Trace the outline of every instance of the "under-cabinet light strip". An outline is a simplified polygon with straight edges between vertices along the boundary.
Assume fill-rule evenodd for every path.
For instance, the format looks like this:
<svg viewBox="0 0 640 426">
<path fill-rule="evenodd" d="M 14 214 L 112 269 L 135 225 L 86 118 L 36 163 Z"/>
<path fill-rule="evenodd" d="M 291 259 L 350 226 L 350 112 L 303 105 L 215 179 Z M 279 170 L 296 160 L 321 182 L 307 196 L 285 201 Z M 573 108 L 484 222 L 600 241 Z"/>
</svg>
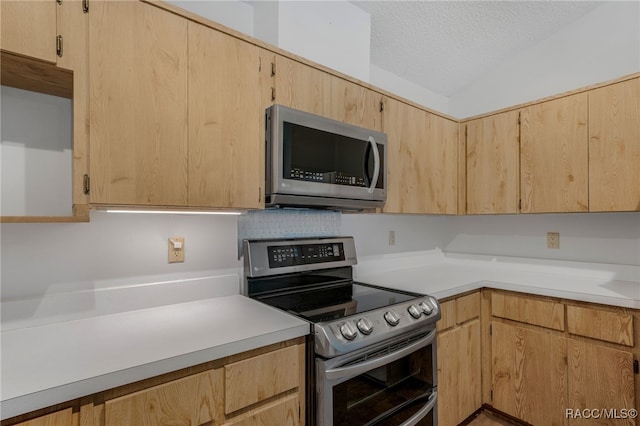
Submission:
<svg viewBox="0 0 640 426">
<path fill-rule="evenodd" d="M 194 215 L 240 215 L 242 212 L 226 211 L 199 211 L 177 210 L 137 210 L 115 209 L 107 209 L 106 212 L 111 213 L 136 213 L 159 214 L 171 214 Z"/>
</svg>

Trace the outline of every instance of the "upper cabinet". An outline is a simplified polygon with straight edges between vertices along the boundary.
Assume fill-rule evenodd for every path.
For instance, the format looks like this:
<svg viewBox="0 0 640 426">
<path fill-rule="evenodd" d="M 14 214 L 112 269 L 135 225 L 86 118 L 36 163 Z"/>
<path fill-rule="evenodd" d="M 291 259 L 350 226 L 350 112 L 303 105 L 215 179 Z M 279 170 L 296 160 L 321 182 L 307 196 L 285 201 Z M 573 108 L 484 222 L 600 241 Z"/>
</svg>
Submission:
<svg viewBox="0 0 640 426">
<path fill-rule="evenodd" d="M 630 80 L 589 91 L 589 211 L 640 211 L 640 77 Z"/>
<path fill-rule="evenodd" d="M 329 76 L 330 99 L 329 112 L 328 117 L 340 121 L 373 130 L 381 131 L 382 127 L 382 121 L 381 108 L 382 96 L 376 92 L 364 87 L 338 77 L 333 76 Z"/>
<path fill-rule="evenodd" d="M 263 130 L 264 106 L 261 101 L 260 52 L 256 46 L 143 2 L 102 2 L 92 2 L 90 35 L 91 91 L 91 200 L 94 205 L 159 206 L 194 208 L 260 208 L 263 204 L 264 169 Z"/>
<path fill-rule="evenodd" d="M 272 99 L 274 103 L 284 105 L 288 107 L 319 115 L 328 116 L 330 108 L 330 89 L 329 74 L 312 67 L 276 54 L 272 65 L 271 65 L 275 80 Z"/>
<path fill-rule="evenodd" d="M 57 4 L 55 0 L 44 0 L 40 1 L 0 1 L 1 29 L 0 47 L 4 50 L 33 58 L 55 63 L 57 58 L 56 50 L 57 40 L 57 27 L 56 23 L 57 9 Z"/>
<path fill-rule="evenodd" d="M 91 1 L 89 38 L 90 48 L 90 136 L 91 204 L 127 205 L 187 206 L 187 139 L 188 135 L 187 102 L 187 20 L 148 4 L 136 2 Z"/>
<path fill-rule="evenodd" d="M 263 201 L 264 172 L 263 123 L 264 110 L 260 97 L 260 53 L 258 47 L 191 21 L 188 27 L 189 38 L 188 79 L 189 83 L 188 102 L 189 131 L 188 140 L 188 202 L 190 206 L 245 208 L 260 208 Z"/>
<path fill-rule="evenodd" d="M 457 214 L 457 185 L 458 123 L 432 114 L 389 97 L 385 102 L 383 116 L 383 130 L 387 135 L 388 163 L 388 184 L 387 201 L 383 209 L 384 213 L 410 213 Z"/>
<path fill-rule="evenodd" d="M 521 140 L 520 153 L 521 175 L 520 183 L 521 189 L 521 213 L 569 212 L 588 211 L 588 131 L 587 92 L 577 94 L 537 104 L 522 109 L 521 118 Z"/>
<path fill-rule="evenodd" d="M 467 201 L 466 214 L 502 214 L 518 212 L 519 189 L 519 110 L 506 112 L 470 121 L 466 125 L 466 175 Z"/>
</svg>

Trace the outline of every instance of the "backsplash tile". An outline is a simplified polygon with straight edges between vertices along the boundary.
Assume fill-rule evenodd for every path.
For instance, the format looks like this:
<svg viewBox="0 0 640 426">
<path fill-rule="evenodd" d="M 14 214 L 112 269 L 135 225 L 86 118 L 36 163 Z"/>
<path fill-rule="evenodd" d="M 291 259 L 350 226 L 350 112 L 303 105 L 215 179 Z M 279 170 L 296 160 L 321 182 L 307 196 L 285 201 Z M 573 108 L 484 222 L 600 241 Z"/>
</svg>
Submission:
<svg viewBox="0 0 640 426">
<path fill-rule="evenodd" d="M 303 209 L 269 209 L 263 210 L 250 211 L 238 217 L 238 259 L 242 253 L 242 240 L 247 239 L 292 238 L 302 237 L 333 236 L 341 235 L 341 213 L 336 211 Z"/>
</svg>

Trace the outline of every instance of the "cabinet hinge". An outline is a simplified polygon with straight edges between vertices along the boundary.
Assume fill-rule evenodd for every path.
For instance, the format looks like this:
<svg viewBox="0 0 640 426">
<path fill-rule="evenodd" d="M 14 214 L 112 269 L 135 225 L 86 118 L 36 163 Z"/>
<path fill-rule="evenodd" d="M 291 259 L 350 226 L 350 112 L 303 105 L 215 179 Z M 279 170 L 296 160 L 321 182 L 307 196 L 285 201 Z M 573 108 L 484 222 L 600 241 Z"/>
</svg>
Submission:
<svg viewBox="0 0 640 426">
<path fill-rule="evenodd" d="M 84 13 L 88 13 L 89 11 L 89 0 L 83 0 L 82 3 L 82 8 Z"/>
<path fill-rule="evenodd" d="M 383 101 L 380 101 L 379 106 L 379 108 L 380 112 L 384 112 L 384 108 L 385 106 Z"/>
<path fill-rule="evenodd" d="M 259 187 L 259 191 L 258 202 L 262 202 L 262 189 L 263 188 Z"/>
<path fill-rule="evenodd" d="M 634 374 L 640 374 L 640 367 L 638 359 L 633 361 L 633 366 Z"/>
<path fill-rule="evenodd" d="M 492 336 L 492 324 L 490 324 L 489 329 L 489 335 Z"/>
<path fill-rule="evenodd" d="M 493 403 L 493 389 L 491 389 L 490 392 L 490 399 Z"/>
<path fill-rule="evenodd" d="M 521 112 L 519 112 L 518 115 L 518 125 L 522 124 L 521 123 Z"/>
<path fill-rule="evenodd" d="M 276 92 L 275 87 L 272 87 L 271 90 L 271 101 L 275 101 L 276 99 Z"/>
<path fill-rule="evenodd" d="M 90 190 L 90 178 L 86 173 L 83 177 L 83 192 L 85 195 L 89 194 Z"/>
<path fill-rule="evenodd" d="M 522 201 L 523 200 L 519 199 L 519 202 L 518 206 L 519 210 L 522 210 Z"/>
<path fill-rule="evenodd" d="M 56 53 L 58 57 L 62 57 L 63 55 L 63 39 L 62 35 L 58 35 L 56 38 Z"/>
<path fill-rule="evenodd" d="M 271 75 L 272 77 L 276 75 L 276 66 L 275 62 L 272 62 L 271 65 Z"/>
</svg>

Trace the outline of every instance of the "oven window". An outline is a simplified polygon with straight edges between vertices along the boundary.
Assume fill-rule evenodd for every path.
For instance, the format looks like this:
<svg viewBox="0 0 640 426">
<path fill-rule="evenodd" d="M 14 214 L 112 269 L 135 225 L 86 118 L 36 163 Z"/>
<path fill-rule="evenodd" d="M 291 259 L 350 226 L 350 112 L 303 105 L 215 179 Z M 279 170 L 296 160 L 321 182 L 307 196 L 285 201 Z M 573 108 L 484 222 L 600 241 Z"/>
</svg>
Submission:
<svg viewBox="0 0 640 426">
<path fill-rule="evenodd" d="M 333 408 L 334 425 L 390 425 L 397 426 L 411 417 L 425 405 L 434 390 L 433 379 L 433 366 L 431 358 L 431 346 L 403 358 L 350 379 L 333 387 Z M 417 424 L 422 425 L 432 425 L 432 412 Z"/>
</svg>

